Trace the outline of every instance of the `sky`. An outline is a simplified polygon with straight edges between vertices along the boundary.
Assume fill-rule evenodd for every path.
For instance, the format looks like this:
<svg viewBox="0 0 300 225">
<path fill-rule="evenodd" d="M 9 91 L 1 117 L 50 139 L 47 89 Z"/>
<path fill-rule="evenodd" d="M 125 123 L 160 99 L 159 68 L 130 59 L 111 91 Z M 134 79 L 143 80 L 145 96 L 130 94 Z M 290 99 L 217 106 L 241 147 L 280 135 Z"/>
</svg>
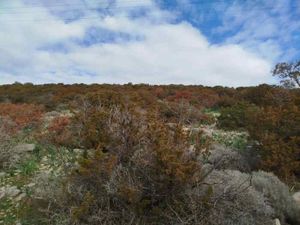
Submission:
<svg viewBox="0 0 300 225">
<path fill-rule="evenodd" d="M 295 61 L 300 59 L 300 0 L 295 0 L 0 0 L 0 84 L 19 82 L 24 83 L 29 82 L 37 84 L 46 83 L 114 83 L 187 84 L 213 86 L 220 85 L 232 87 L 257 85 L 263 83 L 273 84 L 277 82 L 271 75 L 272 69 L 277 62 Z"/>
</svg>

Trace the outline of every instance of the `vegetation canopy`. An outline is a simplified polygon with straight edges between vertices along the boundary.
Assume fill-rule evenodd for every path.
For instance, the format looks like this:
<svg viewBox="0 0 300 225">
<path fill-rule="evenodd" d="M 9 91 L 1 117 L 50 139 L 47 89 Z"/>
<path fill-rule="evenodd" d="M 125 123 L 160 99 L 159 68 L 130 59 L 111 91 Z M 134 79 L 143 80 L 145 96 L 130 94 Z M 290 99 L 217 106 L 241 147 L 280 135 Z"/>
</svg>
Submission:
<svg viewBox="0 0 300 225">
<path fill-rule="evenodd" d="M 204 225 L 243 224 L 273 224 L 276 217 L 282 224 L 299 225 L 299 207 L 290 194 L 299 190 L 300 170 L 300 94 L 299 89 L 288 89 L 264 84 L 256 87 L 246 87 L 236 88 L 171 85 L 164 86 L 138 85 L 59 85 L 25 85 L 17 84 L 0 86 L 0 144 L 1 154 L 0 221 L 5 224 L 86 224 L 123 225 L 130 224 L 145 225 L 198 224 Z M 271 194 L 274 189 L 277 195 Z"/>
</svg>

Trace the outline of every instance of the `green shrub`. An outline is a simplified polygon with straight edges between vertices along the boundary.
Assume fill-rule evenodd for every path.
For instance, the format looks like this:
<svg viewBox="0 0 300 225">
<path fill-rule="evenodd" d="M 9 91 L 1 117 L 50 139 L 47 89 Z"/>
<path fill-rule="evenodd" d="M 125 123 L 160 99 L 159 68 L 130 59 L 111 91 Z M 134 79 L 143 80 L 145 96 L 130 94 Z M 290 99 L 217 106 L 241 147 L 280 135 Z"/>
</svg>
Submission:
<svg viewBox="0 0 300 225">
<path fill-rule="evenodd" d="M 218 118 L 218 127 L 228 130 L 245 130 L 247 127 L 249 123 L 249 116 L 253 113 L 257 111 L 259 109 L 255 105 L 244 102 L 240 102 L 230 107 L 222 108 L 220 112 L 221 114 Z"/>
<path fill-rule="evenodd" d="M 37 164 L 36 160 L 32 159 L 30 160 L 29 160 L 17 166 L 17 167 L 20 171 L 21 175 L 25 176 L 27 175 L 31 175 L 36 171 L 38 170 L 38 162 Z"/>
</svg>

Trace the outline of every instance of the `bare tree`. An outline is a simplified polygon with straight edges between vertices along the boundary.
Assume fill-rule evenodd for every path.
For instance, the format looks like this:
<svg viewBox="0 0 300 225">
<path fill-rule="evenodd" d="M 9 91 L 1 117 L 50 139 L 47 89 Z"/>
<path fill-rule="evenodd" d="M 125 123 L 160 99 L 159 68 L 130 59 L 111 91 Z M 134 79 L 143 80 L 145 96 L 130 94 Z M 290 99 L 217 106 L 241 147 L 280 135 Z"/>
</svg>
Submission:
<svg viewBox="0 0 300 225">
<path fill-rule="evenodd" d="M 277 64 L 272 72 L 273 74 L 273 76 L 277 76 L 281 79 L 280 83 L 285 87 L 289 88 L 300 87 L 300 59 L 298 62 L 290 63 L 279 63 Z"/>
</svg>

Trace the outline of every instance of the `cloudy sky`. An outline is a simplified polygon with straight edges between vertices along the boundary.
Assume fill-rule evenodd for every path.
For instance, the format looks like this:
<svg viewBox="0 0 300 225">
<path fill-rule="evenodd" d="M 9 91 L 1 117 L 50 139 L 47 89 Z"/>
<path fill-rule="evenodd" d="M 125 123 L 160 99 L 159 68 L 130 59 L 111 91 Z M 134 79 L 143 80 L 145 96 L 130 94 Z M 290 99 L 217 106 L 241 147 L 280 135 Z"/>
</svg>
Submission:
<svg viewBox="0 0 300 225">
<path fill-rule="evenodd" d="M 189 84 L 237 86 L 255 85 L 261 83 L 276 83 L 270 72 L 275 63 L 282 61 L 292 61 L 300 58 L 300 0 L 295 0 L 0 0 L 0 84 L 17 82 L 48 83 L 114 83 Z"/>
</svg>

